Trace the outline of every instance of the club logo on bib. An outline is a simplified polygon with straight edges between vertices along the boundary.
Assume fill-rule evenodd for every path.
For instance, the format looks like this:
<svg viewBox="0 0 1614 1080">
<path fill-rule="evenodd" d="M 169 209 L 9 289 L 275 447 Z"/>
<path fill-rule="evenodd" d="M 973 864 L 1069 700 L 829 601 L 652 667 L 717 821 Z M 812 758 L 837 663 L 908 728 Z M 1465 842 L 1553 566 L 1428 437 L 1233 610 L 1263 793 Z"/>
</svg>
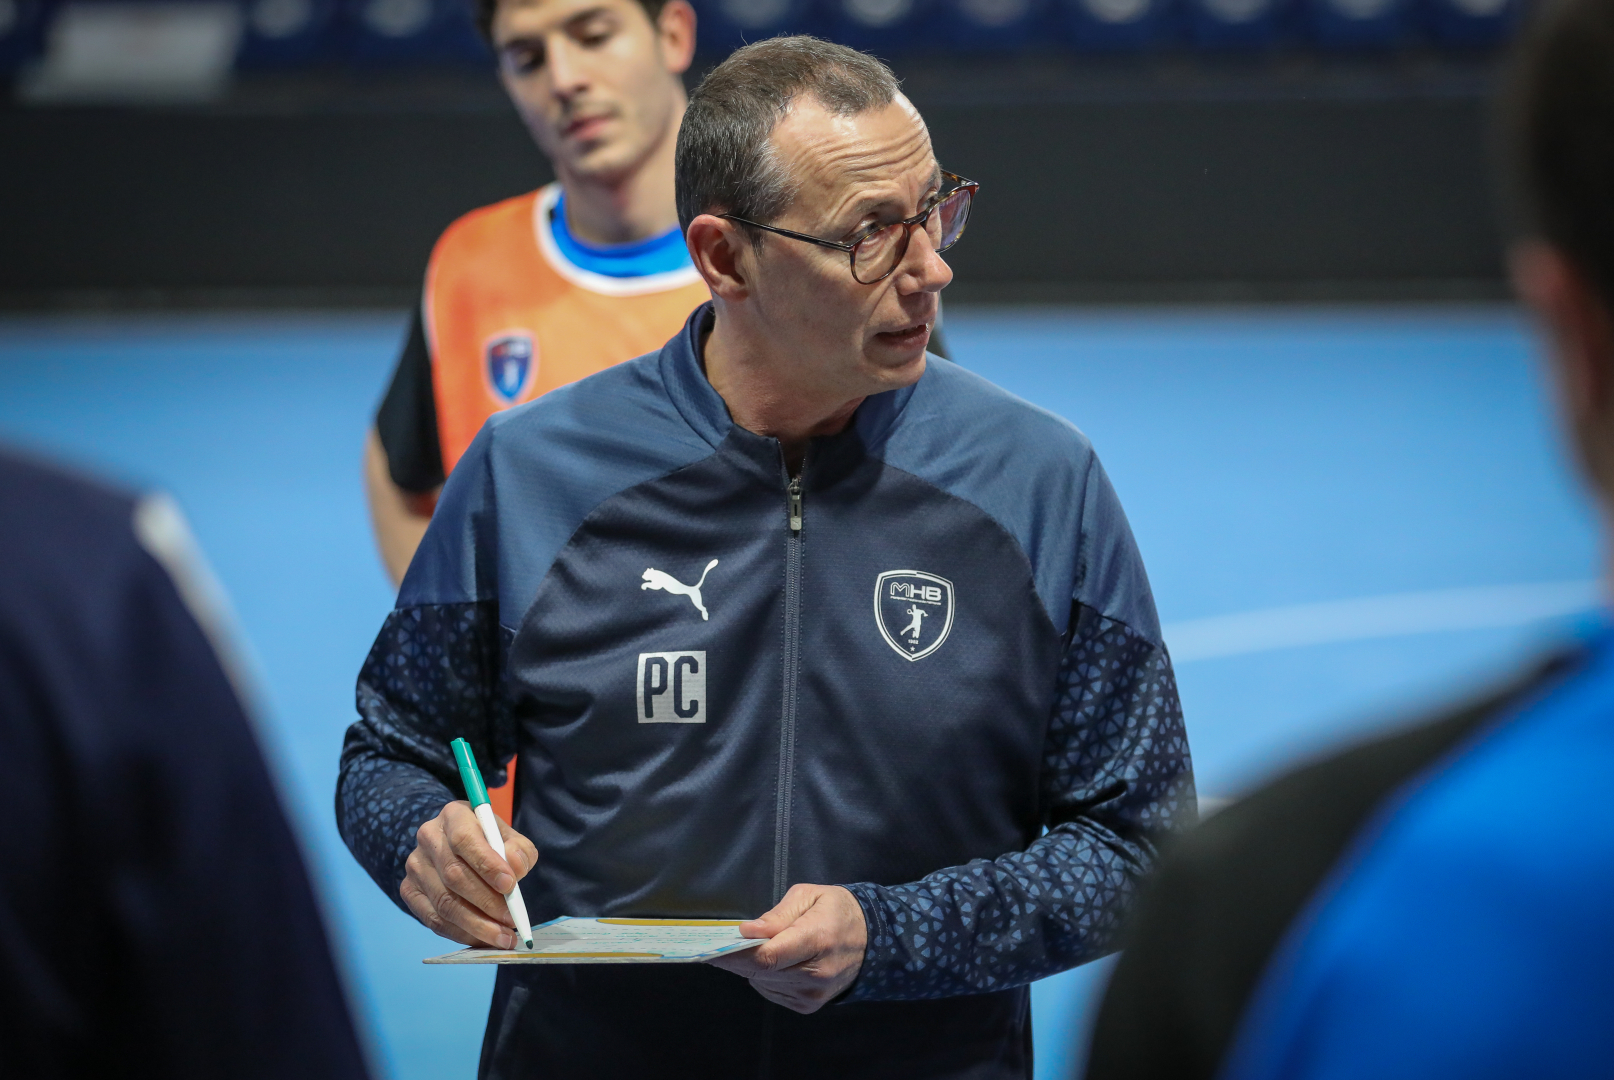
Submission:
<svg viewBox="0 0 1614 1080">
<path fill-rule="evenodd" d="M 538 364 L 532 335 L 525 331 L 505 331 L 488 339 L 484 351 L 484 374 L 489 392 L 501 406 L 513 405 L 529 391 L 536 377 Z"/>
<path fill-rule="evenodd" d="M 874 603 L 877 624 L 886 642 L 905 659 L 916 661 L 936 651 L 946 639 L 953 623 L 954 607 L 954 587 L 948 579 L 916 570 L 895 570 L 880 574 L 876 581 Z"/>
</svg>

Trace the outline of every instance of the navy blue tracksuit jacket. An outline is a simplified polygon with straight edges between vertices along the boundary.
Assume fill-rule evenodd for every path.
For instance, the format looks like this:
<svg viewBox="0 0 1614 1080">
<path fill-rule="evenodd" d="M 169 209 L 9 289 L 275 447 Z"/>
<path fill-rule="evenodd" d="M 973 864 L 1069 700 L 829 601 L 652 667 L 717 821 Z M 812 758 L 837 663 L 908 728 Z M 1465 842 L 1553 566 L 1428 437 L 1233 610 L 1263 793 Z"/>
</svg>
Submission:
<svg viewBox="0 0 1614 1080">
<path fill-rule="evenodd" d="M 917 385 L 868 398 L 844 433 L 814 441 L 798 482 L 788 477 L 777 441 L 737 427 L 703 373 L 698 352 L 712 309 L 704 305 L 666 347 L 492 418 L 458 466 L 358 682 L 359 721 L 348 732 L 337 799 L 341 830 L 354 854 L 395 900 L 417 827 L 459 794 L 449 740 L 463 735 L 490 765 L 519 753 L 516 825 L 541 851 L 523 890 L 535 921 L 562 915 L 755 917 L 797 882 L 848 885 L 865 911 L 870 943 L 859 979 L 839 1001 L 806 1018 L 765 1002 L 741 979 L 709 967 L 530 967 L 501 969 L 483 1051 L 483 1076 L 1030 1076 L 1027 982 L 1108 952 L 1120 908 L 1153 856 L 1153 838 L 1193 811 L 1193 786 L 1178 697 L 1145 574 L 1121 508 L 1087 440 L 1071 425 L 934 356 Z"/>
</svg>

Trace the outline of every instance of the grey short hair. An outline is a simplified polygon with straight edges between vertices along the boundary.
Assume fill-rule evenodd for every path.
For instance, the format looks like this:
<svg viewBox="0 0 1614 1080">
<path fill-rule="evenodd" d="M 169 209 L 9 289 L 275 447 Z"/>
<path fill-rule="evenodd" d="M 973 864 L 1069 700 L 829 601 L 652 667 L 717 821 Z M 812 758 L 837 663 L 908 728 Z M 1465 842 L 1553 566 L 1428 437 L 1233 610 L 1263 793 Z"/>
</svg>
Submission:
<svg viewBox="0 0 1614 1080">
<path fill-rule="evenodd" d="M 702 213 L 728 213 L 768 224 L 784 212 L 796 194 L 796 182 L 780 164 L 769 136 L 797 98 L 807 94 L 836 116 L 856 115 L 891 104 L 899 92 L 899 83 L 885 63 L 868 54 L 809 36 L 785 36 L 742 47 L 713 69 L 692 93 L 678 136 L 675 167 L 677 208 L 684 229 Z"/>
</svg>

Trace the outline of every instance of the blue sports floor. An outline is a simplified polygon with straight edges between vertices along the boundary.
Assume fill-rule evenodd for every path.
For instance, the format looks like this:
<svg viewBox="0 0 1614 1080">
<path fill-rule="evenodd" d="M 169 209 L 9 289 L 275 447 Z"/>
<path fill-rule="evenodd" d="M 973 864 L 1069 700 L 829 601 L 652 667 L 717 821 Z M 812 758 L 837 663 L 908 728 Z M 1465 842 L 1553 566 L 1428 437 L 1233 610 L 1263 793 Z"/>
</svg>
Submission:
<svg viewBox="0 0 1614 1080">
<path fill-rule="evenodd" d="M 1079 424 L 1094 441 L 1126 506 L 1149 568 L 1178 671 L 1202 792 L 1229 797 L 1285 763 L 1505 673 L 1522 654 L 1563 632 L 1592 604 L 1599 560 L 1591 514 L 1563 460 L 1535 367 L 1533 334 L 1510 308 L 1164 311 L 950 310 L 950 347 L 967 366 Z M 359 469 L 362 436 L 404 330 L 401 314 L 340 316 L 0 319 L 0 438 L 43 450 L 137 485 L 166 487 L 182 503 L 232 598 L 261 679 L 263 730 L 310 853 L 355 997 L 383 1075 L 403 1080 L 473 1076 L 491 980 L 489 970 L 422 967 L 419 959 L 447 948 L 387 903 L 342 848 L 331 819 L 337 752 L 352 711 L 353 677 L 392 599 L 368 535 Z M 1039 1080 L 1071 1069 L 1101 970 L 1083 970 L 1040 984 L 1035 994 Z"/>
</svg>

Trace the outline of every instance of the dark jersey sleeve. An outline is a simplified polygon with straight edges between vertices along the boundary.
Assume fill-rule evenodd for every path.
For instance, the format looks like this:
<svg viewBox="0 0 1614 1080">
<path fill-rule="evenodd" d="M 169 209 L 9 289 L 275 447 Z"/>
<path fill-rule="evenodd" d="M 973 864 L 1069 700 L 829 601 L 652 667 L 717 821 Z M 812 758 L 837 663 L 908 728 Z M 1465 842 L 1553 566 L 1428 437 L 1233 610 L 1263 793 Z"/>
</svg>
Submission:
<svg viewBox="0 0 1614 1080">
<path fill-rule="evenodd" d="M 1174 844 L 1143 891 L 1123 933 L 1122 958 L 1110 980 L 1096 1025 L 1086 1080 L 1211 1080 L 1218 1076 L 1259 980 L 1286 931 L 1381 802 L 1508 706 L 1572 669 L 1575 656 L 1553 657 L 1515 685 L 1426 724 L 1376 740 L 1290 774 L 1212 818 Z"/>
<path fill-rule="evenodd" d="M 432 376 L 432 362 L 425 335 L 421 310 L 417 305 L 413 310 L 409 331 L 390 384 L 376 414 L 375 425 L 387 459 L 390 477 L 401 490 L 415 494 L 428 494 L 440 487 L 445 481 Z"/>
<path fill-rule="evenodd" d="M 174 513 L 0 454 L 0 670 L 0 813 L 8 823 L 0 891 L 0 1074 L 41 1078 L 144 1074 L 178 1080 L 291 1077 L 361 1080 L 366 1069 L 305 867 L 242 705 L 213 646 L 150 537 L 184 533 Z"/>
</svg>

